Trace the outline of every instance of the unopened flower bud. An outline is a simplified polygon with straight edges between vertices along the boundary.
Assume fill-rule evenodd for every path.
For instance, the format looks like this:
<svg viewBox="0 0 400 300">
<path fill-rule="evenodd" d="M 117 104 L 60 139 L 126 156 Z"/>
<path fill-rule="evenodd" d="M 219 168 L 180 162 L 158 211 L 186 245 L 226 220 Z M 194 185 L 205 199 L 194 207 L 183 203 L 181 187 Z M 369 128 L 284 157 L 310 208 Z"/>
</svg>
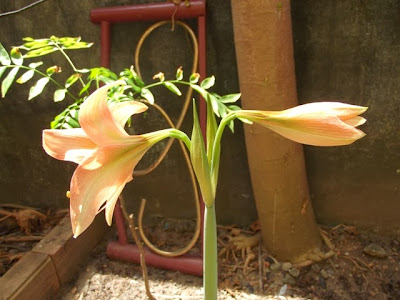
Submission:
<svg viewBox="0 0 400 300">
<path fill-rule="evenodd" d="M 191 82 L 189 83 L 197 83 L 199 81 L 200 75 L 199 73 L 193 73 L 190 77 L 189 81 Z"/>
<path fill-rule="evenodd" d="M 159 79 L 161 83 L 162 82 L 166 79 L 165 78 L 164 73 L 160 72 L 156 74 L 153 76 L 154 81 L 155 79 Z"/>
<path fill-rule="evenodd" d="M 178 80 L 182 80 L 183 78 L 183 73 L 182 66 L 181 66 L 177 69 L 176 74 L 176 79 Z"/>
<path fill-rule="evenodd" d="M 60 73 L 62 71 L 61 67 L 57 66 L 51 66 L 53 67 L 49 67 L 46 71 L 47 75 L 51 75 L 55 73 Z"/>
</svg>

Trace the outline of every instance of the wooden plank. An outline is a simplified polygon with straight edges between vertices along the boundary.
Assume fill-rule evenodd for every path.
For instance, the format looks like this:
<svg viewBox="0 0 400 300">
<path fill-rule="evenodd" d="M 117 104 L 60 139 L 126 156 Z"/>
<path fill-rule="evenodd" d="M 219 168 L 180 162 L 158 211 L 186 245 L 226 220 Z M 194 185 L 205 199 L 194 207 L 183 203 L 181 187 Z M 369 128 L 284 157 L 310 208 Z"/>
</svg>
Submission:
<svg viewBox="0 0 400 300">
<path fill-rule="evenodd" d="M 48 255 L 43 253 L 37 253 L 29 252 L 8 271 L 4 276 L 0 278 L 0 300 L 32 300 L 53 299 L 60 285 L 56 271 L 52 261 Z"/>
<path fill-rule="evenodd" d="M 94 248 L 103 237 L 108 227 L 105 222 L 103 213 L 97 217 L 89 228 L 77 238 L 73 238 L 71 227 L 70 218 L 68 217 L 64 218 L 44 239 L 35 246 L 32 252 L 45 254 L 49 255 L 53 262 L 61 285 L 68 281 L 79 268 L 89 255 L 91 250 Z"/>
</svg>

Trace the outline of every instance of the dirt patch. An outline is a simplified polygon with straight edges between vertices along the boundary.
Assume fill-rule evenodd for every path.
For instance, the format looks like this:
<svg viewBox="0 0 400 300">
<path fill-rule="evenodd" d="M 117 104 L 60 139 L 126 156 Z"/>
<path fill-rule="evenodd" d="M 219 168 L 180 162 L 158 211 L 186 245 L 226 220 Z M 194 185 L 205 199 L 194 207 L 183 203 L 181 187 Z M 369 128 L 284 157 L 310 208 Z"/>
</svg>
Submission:
<svg viewBox="0 0 400 300">
<path fill-rule="evenodd" d="M 400 237 L 381 236 L 372 232 L 358 231 L 355 227 L 342 225 L 334 228 L 322 228 L 333 244 L 335 254 L 327 260 L 301 267 L 285 262 L 276 261 L 270 254 L 257 243 L 251 247 L 237 250 L 233 237 L 244 235 L 251 238 L 257 235 L 257 227 L 245 228 L 230 226 L 219 228 L 219 299 L 353 299 L 400 299 Z M 104 242 L 95 249 L 91 259 L 83 268 L 82 272 L 69 284 L 63 287 L 58 295 L 58 299 L 147 299 L 139 265 L 111 260 L 106 257 L 105 251 L 106 243 Z M 149 267 L 150 288 L 156 299 L 202 299 L 202 278 L 183 274 L 177 272 L 157 269 Z M 176 222 L 172 220 L 160 220 L 147 229 L 149 239 L 163 248 L 173 248 L 172 244 L 181 246 L 191 238 L 190 230 L 194 224 Z M 200 253 L 199 244 L 191 252 Z"/>
<path fill-rule="evenodd" d="M 67 210 L 60 210 L 56 211 L 52 210 L 46 210 L 11 204 L 2 204 L 0 207 L 0 277 L 4 275 L 13 265 L 36 245 L 68 212 Z"/>
</svg>

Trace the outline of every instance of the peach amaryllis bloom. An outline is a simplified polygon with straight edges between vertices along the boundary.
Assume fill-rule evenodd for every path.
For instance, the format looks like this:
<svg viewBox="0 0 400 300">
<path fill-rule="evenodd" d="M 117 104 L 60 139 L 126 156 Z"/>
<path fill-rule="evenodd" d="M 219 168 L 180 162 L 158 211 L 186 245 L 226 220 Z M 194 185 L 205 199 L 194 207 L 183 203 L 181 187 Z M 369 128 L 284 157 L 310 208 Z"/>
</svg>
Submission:
<svg viewBox="0 0 400 300">
<path fill-rule="evenodd" d="M 97 213 L 104 209 L 107 223 L 111 225 L 113 212 L 116 202 L 126 183 L 132 180 L 132 171 L 147 150 L 156 143 L 165 138 L 174 136 L 175 129 L 167 129 L 140 135 L 130 135 L 123 129 L 126 122 L 131 115 L 145 111 L 148 106 L 136 101 L 129 101 L 111 105 L 107 104 L 107 93 L 110 87 L 119 84 L 125 84 L 121 81 L 117 81 L 99 89 L 89 96 L 81 106 L 79 117 L 80 128 L 47 130 L 43 130 L 43 147 L 47 154 L 57 159 L 75 162 L 78 166 L 72 177 L 70 187 L 70 212 L 73 232 L 75 237 L 82 233 L 93 221 Z"/>
<path fill-rule="evenodd" d="M 267 111 L 245 110 L 235 112 L 236 116 L 242 118 L 258 123 L 266 127 L 291 140 L 304 144 L 318 146 L 331 146 L 348 145 L 365 136 L 365 133 L 355 127 L 365 123 L 367 120 L 359 115 L 366 111 L 367 107 L 358 106 L 336 102 L 317 102 L 302 105 L 282 111 Z"/>
</svg>

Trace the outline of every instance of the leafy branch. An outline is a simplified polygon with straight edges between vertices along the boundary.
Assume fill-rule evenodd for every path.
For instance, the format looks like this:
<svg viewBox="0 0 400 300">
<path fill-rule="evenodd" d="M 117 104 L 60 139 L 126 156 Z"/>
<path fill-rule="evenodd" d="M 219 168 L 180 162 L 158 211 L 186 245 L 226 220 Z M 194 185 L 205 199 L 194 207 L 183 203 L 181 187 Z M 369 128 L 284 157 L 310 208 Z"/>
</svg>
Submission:
<svg viewBox="0 0 400 300">
<path fill-rule="evenodd" d="M 21 84 L 27 83 L 36 75 L 40 77 L 31 87 L 29 91 L 28 100 L 31 100 L 41 94 L 50 81 L 56 88 L 53 95 L 53 101 L 58 102 L 63 101 L 68 95 L 74 102 L 65 108 L 61 113 L 57 115 L 51 123 L 51 128 L 56 129 L 80 127 L 78 118 L 80 106 L 89 94 L 92 87 L 98 89 L 101 85 L 123 79 L 128 85 L 115 87 L 110 90 L 108 96 L 110 102 L 118 102 L 144 99 L 152 105 L 155 101 L 151 89 L 158 86 L 162 86 L 178 96 L 183 95 L 178 86 L 181 85 L 190 87 L 205 99 L 209 103 L 213 113 L 222 119 L 232 111 L 240 109 L 235 103 L 240 99 L 240 94 L 232 94 L 221 96 L 208 90 L 215 85 L 215 76 L 207 77 L 199 83 L 200 77 L 198 73 L 191 74 L 188 81 L 184 81 L 182 68 L 177 69 L 175 79 L 165 80 L 164 74 L 160 72 L 152 78 L 159 81 L 146 85 L 132 67 L 123 70 L 118 75 L 110 70 L 102 67 L 78 69 L 66 52 L 71 50 L 91 48 L 92 43 L 84 42 L 78 37 L 65 37 L 59 38 L 52 35 L 50 38 L 38 39 L 28 37 L 23 39 L 24 43 L 19 46 L 13 47 L 9 54 L 0 42 L 0 78 L 9 70 L 1 84 L 1 97 L 4 98 L 14 82 Z M 26 64 L 26 60 L 47 55 L 55 52 L 60 52 L 71 67 L 73 74 L 68 77 L 64 83 L 60 83 L 55 76 L 63 70 L 57 66 L 51 66 L 44 69 L 42 60 Z M 77 96 L 73 94 L 70 89 L 78 80 L 82 86 Z M 233 120 L 227 124 L 233 132 Z M 23 69 L 25 72 L 17 78 L 18 73 Z M 87 77 L 83 78 L 86 73 Z"/>
</svg>

